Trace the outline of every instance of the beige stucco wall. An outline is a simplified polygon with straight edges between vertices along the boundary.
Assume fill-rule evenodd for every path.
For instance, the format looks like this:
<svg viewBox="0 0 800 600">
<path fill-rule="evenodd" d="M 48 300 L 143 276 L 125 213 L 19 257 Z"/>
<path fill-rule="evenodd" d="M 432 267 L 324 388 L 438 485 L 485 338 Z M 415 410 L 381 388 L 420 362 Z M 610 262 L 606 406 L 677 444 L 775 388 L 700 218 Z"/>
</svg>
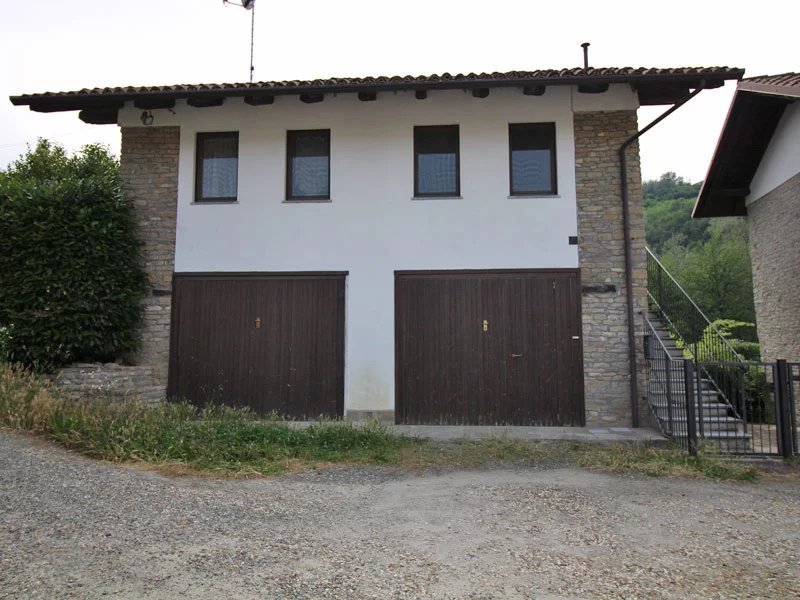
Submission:
<svg viewBox="0 0 800 600">
<path fill-rule="evenodd" d="M 584 291 L 582 306 L 587 426 L 627 426 L 631 424 L 629 367 L 621 193 L 618 150 L 623 141 L 637 131 L 636 110 L 576 111 L 571 118 L 574 129 L 574 149 L 575 205 L 579 242 L 578 257 Z M 166 384 L 169 354 L 170 286 L 175 264 L 175 243 L 181 137 L 181 127 L 144 127 L 122 127 L 122 174 L 125 193 L 135 202 L 152 290 L 145 302 L 146 313 L 143 334 L 143 347 L 137 362 L 153 366 L 162 382 Z M 644 391 L 644 361 L 641 349 L 641 326 L 638 314 L 646 307 L 646 282 L 642 196 L 638 145 L 633 145 L 628 152 L 631 227 L 634 264 L 634 286 L 640 399 Z M 559 190 L 562 203 L 572 194 L 568 184 Z M 645 402 L 640 402 L 641 423 L 647 423 L 648 414 Z M 381 402 L 365 408 L 377 410 L 387 408 Z M 430 210 L 444 210 L 443 205 L 425 205 Z M 597 291 L 599 286 L 612 286 L 614 291 Z M 558 167 L 567 170 L 571 161 L 565 160 Z"/>
</svg>

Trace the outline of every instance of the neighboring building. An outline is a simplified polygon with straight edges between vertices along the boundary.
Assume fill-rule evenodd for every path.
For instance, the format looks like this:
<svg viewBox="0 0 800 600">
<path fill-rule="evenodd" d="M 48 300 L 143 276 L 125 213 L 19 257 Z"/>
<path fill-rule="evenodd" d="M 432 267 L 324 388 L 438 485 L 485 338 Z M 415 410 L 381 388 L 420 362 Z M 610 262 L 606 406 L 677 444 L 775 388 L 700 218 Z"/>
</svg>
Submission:
<svg viewBox="0 0 800 600">
<path fill-rule="evenodd" d="M 797 288 L 800 277 L 800 100 L 800 73 L 748 78 L 739 83 L 706 178 L 693 213 L 695 217 L 746 216 L 749 233 L 757 327 L 763 360 L 783 359 L 800 363 L 800 293 Z"/>
<path fill-rule="evenodd" d="M 153 295 L 147 299 L 141 363 L 153 365 L 170 393 L 199 401 L 221 399 L 302 419 L 319 415 L 380 416 L 402 423 L 592 425 L 629 425 L 646 403 L 631 385 L 634 372 L 643 392 L 644 359 L 638 346 L 634 366 L 629 361 L 628 333 L 646 307 L 644 231 L 638 145 L 631 145 L 627 154 L 632 278 L 627 283 L 619 148 L 637 132 L 637 108 L 643 104 L 671 104 L 687 97 L 690 89 L 718 87 L 744 73 L 736 69 L 583 69 L 550 71 L 133 88 L 111 88 L 17 96 L 11 102 L 41 111 L 80 110 L 84 122 L 118 124 L 122 131 L 121 166 L 125 190 L 138 212 Z M 627 319 L 626 285 L 631 285 L 635 319 Z"/>
</svg>

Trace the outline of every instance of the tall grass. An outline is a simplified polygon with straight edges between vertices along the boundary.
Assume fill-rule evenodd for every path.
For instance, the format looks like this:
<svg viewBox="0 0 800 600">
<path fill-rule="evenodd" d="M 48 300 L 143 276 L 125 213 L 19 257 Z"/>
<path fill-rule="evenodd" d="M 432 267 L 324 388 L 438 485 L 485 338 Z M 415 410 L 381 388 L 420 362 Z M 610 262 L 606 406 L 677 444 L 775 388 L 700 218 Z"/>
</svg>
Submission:
<svg viewBox="0 0 800 600">
<path fill-rule="evenodd" d="M 340 461 L 380 463 L 391 461 L 402 448 L 416 441 L 393 434 L 379 424 L 356 425 L 339 421 L 321 421 L 304 428 L 291 427 L 288 423 L 274 419 L 262 420 L 249 410 L 214 406 L 201 409 L 185 402 L 163 403 L 149 406 L 136 401 L 116 402 L 98 400 L 80 401 L 63 397 L 57 390 L 30 373 L 18 368 L 0 364 L 0 426 L 42 435 L 91 457 L 118 462 L 139 461 L 166 467 L 223 474 L 269 474 L 283 472 L 297 464 Z"/>
<path fill-rule="evenodd" d="M 212 406 L 201 409 L 184 402 L 148 405 L 137 402 L 79 401 L 63 397 L 59 391 L 32 373 L 0 362 L 0 427 L 42 435 L 89 456 L 116 462 L 142 462 L 175 472 L 245 475 L 274 474 L 300 467 L 330 462 L 389 463 L 408 469 L 526 467 L 546 465 L 591 469 L 614 473 L 720 479 L 753 480 L 759 475 L 757 469 L 709 454 L 692 457 L 679 449 L 624 443 L 602 446 L 569 442 L 538 442 L 507 438 L 434 442 L 396 435 L 380 424 L 357 425 L 339 421 L 321 421 L 301 429 L 275 419 L 262 420 L 249 410 Z"/>
</svg>

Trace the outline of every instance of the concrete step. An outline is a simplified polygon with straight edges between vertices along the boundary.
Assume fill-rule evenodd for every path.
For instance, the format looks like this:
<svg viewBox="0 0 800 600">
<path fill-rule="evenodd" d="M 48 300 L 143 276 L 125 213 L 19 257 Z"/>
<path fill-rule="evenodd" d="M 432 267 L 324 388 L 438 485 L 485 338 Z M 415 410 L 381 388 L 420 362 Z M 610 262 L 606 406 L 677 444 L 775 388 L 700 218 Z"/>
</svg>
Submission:
<svg viewBox="0 0 800 600">
<path fill-rule="evenodd" d="M 724 417 L 729 415 L 728 407 L 722 404 L 715 404 L 713 405 L 703 405 L 702 410 L 703 417 Z M 669 415 L 670 410 L 666 403 L 656 404 L 651 403 L 650 406 L 657 416 L 665 418 Z M 673 416 L 686 414 L 685 405 L 681 404 L 673 404 L 671 411 Z M 695 416 L 699 415 L 699 409 L 697 405 L 694 405 Z"/>
<path fill-rule="evenodd" d="M 670 405 L 674 408 L 684 408 L 686 405 L 685 400 L 683 396 L 673 396 L 671 403 L 668 398 L 664 395 L 656 397 L 649 395 L 649 404 L 654 407 L 666 409 Z M 713 400 L 715 401 L 703 402 L 702 405 L 702 411 L 707 412 L 716 410 L 721 411 L 725 411 L 729 408 L 727 404 Z M 699 405 L 695 399 L 693 406 L 697 409 Z"/>
<path fill-rule="evenodd" d="M 648 390 L 648 397 L 652 399 L 665 399 L 670 396 L 674 402 L 685 398 L 685 389 L 679 389 L 671 388 L 669 394 L 663 389 Z M 702 390 L 700 394 L 703 403 L 710 403 L 717 402 L 719 394 L 715 391 L 709 390 Z M 693 390 L 692 394 L 696 403 L 697 391 Z"/>
<path fill-rule="evenodd" d="M 704 415 L 703 421 L 703 429 L 705 433 L 728 432 L 737 432 L 742 422 L 741 420 L 733 417 L 723 416 L 712 416 Z M 673 413 L 673 417 L 671 421 L 672 427 L 685 432 L 687 420 L 684 414 L 677 414 Z M 656 416 L 665 428 L 670 427 L 670 420 L 666 414 Z M 695 423 L 699 433 L 700 427 L 700 420 L 696 418 Z"/>
<path fill-rule="evenodd" d="M 752 446 L 751 435 L 736 431 L 728 431 L 710 432 L 706 431 L 702 437 L 698 434 L 698 440 L 702 443 L 710 444 L 715 447 L 722 453 L 740 453 L 752 451 Z M 685 443 L 688 437 L 687 432 L 676 427 L 672 434 L 673 438 Z"/>
</svg>

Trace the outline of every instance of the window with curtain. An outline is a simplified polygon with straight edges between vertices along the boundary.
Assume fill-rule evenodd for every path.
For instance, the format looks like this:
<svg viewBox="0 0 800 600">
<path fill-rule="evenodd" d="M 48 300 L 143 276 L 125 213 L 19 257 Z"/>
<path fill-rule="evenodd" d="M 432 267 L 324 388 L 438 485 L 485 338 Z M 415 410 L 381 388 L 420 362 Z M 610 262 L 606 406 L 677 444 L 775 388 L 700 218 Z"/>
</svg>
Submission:
<svg viewBox="0 0 800 600">
<path fill-rule="evenodd" d="M 414 189 L 414 197 L 460 196 L 459 131 L 458 124 L 446 126 L 414 126 L 414 158 L 415 162 Z"/>
<path fill-rule="evenodd" d="M 286 200 L 325 200 L 330 199 L 330 130 L 287 131 L 287 163 Z"/>
<path fill-rule="evenodd" d="M 238 176 L 238 132 L 215 132 L 213 133 L 198 133 L 196 140 L 196 163 L 195 202 L 235 202 L 237 198 Z"/>
<path fill-rule="evenodd" d="M 510 168 L 510 195 L 551 195 L 557 193 L 555 146 L 555 123 L 509 124 Z"/>
</svg>

